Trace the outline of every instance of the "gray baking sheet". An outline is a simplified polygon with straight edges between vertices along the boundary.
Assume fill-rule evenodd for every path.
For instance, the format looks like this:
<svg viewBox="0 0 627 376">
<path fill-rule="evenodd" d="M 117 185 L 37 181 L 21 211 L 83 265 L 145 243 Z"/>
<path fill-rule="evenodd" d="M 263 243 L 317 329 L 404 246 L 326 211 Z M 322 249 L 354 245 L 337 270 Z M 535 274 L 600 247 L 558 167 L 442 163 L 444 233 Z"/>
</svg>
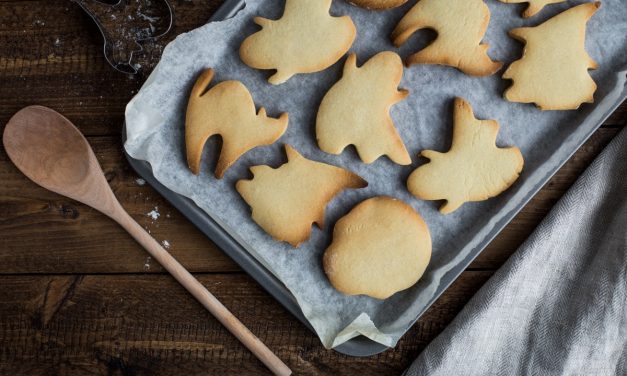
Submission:
<svg viewBox="0 0 627 376">
<path fill-rule="evenodd" d="M 509 103 L 500 98 L 508 83 L 497 75 L 480 78 L 467 76 L 450 67 L 423 65 L 407 68 L 401 86 L 410 90 L 410 96 L 392 108 L 392 117 L 411 155 L 415 156 L 423 149 L 446 150 L 450 144 L 452 100 L 457 95 L 470 101 L 478 118 L 496 119 L 502 125 L 497 144 L 518 146 L 526 159 L 523 174 L 514 186 L 499 197 L 484 202 L 466 204 L 453 214 L 442 216 L 436 211 L 439 203 L 416 200 L 405 190 L 405 181 L 410 172 L 425 161 L 415 157 L 412 166 L 398 166 L 383 158 L 370 165 L 361 163 L 352 148 L 337 156 L 322 153 L 316 146 L 314 131 L 316 110 L 324 93 L 340 77 L 343 60 L 321 73 L 295 76 L 282 86 L 272 86 L 265 81 L 271 72 L 253 70 L 241 63 L 237 51 L 241 40 L 258 29 L 250 19 L 257 15 L 275 19 L 280 17 L 283 1 L 249 0 L 243 10 L 230 20 L 211 23 L 179 37 L 166 48 L 161 61 L 135 98 L 128 105 L 126 114 L 127 134 L 126 150 L 132 157 L 149 162 L 157 179 L 169 189 L 192 199 L 271 272 L 287 286 L 326 347 L 334 347 L 360 334 L 387 346 L 392 346 L 417 318 L 529 198 L 598 126 L 607 112 L 621 100 L 627 67 L 627 8 L 621 0 L 605 1 L 588 25 L 586 50 L 601 66 L 591 73 L 598 85 L 594 105 L 583 105 L 579 111 L 542 112 L 529 105 Z M 330 241 L 333 224 L 356 204 L 366 198 L 382 194 L 398 197 L 411 205 L 426 219 L 434 244 L 432 261 L 424 277 L 415 286 L 384 301 L 363 297 L 345 297 L 329 286 L 321 266 L 321 255 Z M 273 240 L 250 219 L 250 210 L 232 187 L 237 180 L 251 177 L 247 167 L 257 164 L 279 165 L 285 161 L 283 143 L 292 144 L 306 157 L 345 167 L 361 175 L 371 184 L 367 189 L 347 191 L 336 197 L 327 208 L 324 230 L 314 228 L 310 240 L 297 249 Z M 215 143 L 207 147 L 203 156 L 203 170 L 200 176 L 193 176 L 186 167 L 184 151 L 184 116 L 188 93 L 198 73 L 207 66 L 216 69 L 216 81 L 238 79 L 249 88 L 257 105 L 266 107 L 272 117 L 286 110 L 291 115 L 287 133 L 274 145 L 258 148 L 246 154 L 229 170 L 222 181 L 212 177 Z M 434 36 L 429 32 L 420 32 L 398 51 L 389 42 L 389 34 L 398 20 L 415 1 L 395 10 L 380 12 L 367 11 L 336 0 L 332 7 L 332 15 L 350 14 L 357 26 L 358 36 L 350 51 L 357 52 L 359 64 L 381 50 L 396 50 L 404 57 L 423 46 Z M 582 1 L 571 1 L 549 7 L 529 21 L 519 17 L 520 7 L 487 0 L 493 17 L 483 42 L 490 43 L 490 57 L 509 63 L 521 55 L 522 45 L 507 36 L 506 31 L 514 27 L 534 25 Z"/>
</svg>

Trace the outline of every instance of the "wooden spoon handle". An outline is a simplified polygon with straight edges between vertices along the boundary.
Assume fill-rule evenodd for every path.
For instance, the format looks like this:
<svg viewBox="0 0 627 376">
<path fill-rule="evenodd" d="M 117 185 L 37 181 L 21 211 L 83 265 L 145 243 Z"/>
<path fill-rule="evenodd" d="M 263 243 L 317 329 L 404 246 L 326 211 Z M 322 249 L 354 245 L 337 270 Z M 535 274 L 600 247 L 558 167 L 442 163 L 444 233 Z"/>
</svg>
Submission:
<svg viewBox="0 0 627 376">
<path fill-rule="evenodd" d="M 184 287 L 245 346 L 276 375 L 291 375 L 291 371 L 271 350 L 242 323 L 213 295 L 195 278 L 128 214 L 121 206 L 109 215 L 124 228 L 125 228 L 134 239 L 145 248 L 148 253 L 161 265 Z"/>
</svg>

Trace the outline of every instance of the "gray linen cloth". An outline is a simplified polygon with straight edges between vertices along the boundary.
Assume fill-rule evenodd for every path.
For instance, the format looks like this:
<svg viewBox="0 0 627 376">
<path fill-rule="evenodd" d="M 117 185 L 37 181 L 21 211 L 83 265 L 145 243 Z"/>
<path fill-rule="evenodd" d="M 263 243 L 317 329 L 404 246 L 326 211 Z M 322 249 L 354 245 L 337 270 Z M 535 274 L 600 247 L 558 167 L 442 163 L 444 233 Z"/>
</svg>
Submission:
<svg viewBox="0 0 627 376">
<path fill-rule="evenodd" d="M 555 206 L 535 231 L 469 302 L 451 324 L 423 351 L 406 372 L 407 376 L 430 375 L 627 375 L 627 127 L 616 137 Z"/>
</svg>

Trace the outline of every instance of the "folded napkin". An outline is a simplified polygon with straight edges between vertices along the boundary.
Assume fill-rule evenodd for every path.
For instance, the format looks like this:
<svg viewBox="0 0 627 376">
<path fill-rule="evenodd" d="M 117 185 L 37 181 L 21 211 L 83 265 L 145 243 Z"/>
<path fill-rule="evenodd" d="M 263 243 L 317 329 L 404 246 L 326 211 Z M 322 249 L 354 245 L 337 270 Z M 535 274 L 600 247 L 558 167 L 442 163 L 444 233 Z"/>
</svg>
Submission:
<svg viewBox="0 0 627 376">
<path fill-rule="evenodd" d="M 427 375 L 627 375 L 627 128 L 619 134 L 575 183 L 521 247 L 478 292 L 449 326 L 423 351 L 406 372 L 406 376 Z"/>
</svg>

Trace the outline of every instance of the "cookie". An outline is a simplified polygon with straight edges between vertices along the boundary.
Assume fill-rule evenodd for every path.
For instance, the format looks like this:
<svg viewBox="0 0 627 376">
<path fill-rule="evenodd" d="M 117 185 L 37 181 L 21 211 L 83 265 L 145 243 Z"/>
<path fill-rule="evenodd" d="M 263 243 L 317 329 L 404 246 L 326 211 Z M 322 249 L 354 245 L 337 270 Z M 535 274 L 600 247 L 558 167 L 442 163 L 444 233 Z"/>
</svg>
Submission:
<svg viewBox="0 0 627 376">
<path fill-rule="evenodd" d="M 337 222 L 333 231 L 333 240 L 323 255 L 323 267 L 332 285 L 339 291 L 347 295 L 363 294 L 378 299 L 386 299 L 397 292 L 409 288 L 419 280 L 425 271 L 430 260 L 432 247 L 429 230 L 421 216 L 408 205 L 402 201 L 385 196 L 380 196 L 365 200 L 359 204 Z"/>
<path fill-rule="evenodd" d="M 542 10 L 546 5 L 564 2 L 565 0 L 498 0 L 504 3 L 528 3 L 528 7 L 526 9 L 522 14 L 523 18 L 528 18 L 533 16 Z"/>
<path fill-rule="evenodd" d="M 585 51 L 585 39 L 586 23 L 599 7 L 600 3 L 588 3 L 573 7 L 557 15 L 538 26 L 512 29 L 508 34 L 525 43 L 522 59 L 513 62 L 503 74 L 503 78 L 513 80 L 513 84 L 504 93 L 505 99 L 512 102 L 533 103 L 542 110 L 564 110 L 577 109 L 583 103 L 594 103 L 593 96 L 597 86 L 589 74 L 588 69 L 596 69 L 597 65 Z"/>
<path fill-rule="evenodd" d="M 420 64 L 439 64 L 455 67 L 467 74 L 477 76 L 486 76 L 494 73 L 501 68 L 502 63 L 491 60 L 487 53 L 488 45 L 480 43 L 487 29 L 490 17 L 490 12 L 483 0 L 419 0 L 417 4 L 404 16 L 393 31 L 392 36 L 393 43 L 398 47 L 404 43 L 416 31 L 425 28 L 434 29 L 438 34 L 436 38 L 430 45 L 408 57 L 406 61 L 407 65 Z"/>
<path fill-rule="evenodd" d="M 252 180 L 241 180 L 236 183 L 236 189 L 252 209 L 252 217 L 254 221 L 276 240 L 285 241 L 296 247 L 310 236 L 312 224 L 316 223 L 321 229 L 324 225 L 324 217 L 325 207 L 332 198 L 343 190 L 350 188 L 362 188 L 367 186 L 367 182 L 354 173 L 338 167 L 306 159 L 290 146 L 285 145 L 288 162 L 276 169 L 264 165 L 254 166 L 250 168 L 254 176 Z"/>
<path fill-rule="evenodd" d="M 366 9 L 377 10 L 389 9 L 397 7 L 407 2 L 407 0 L 349 0 L 350 3 Z"/>
<path fill-rule="evenodd" d="M 409 92 L 405 90 L 397 90 L 403 71 L 402 59 L 394 52 L 381 52 L 373 57 L 360 67 L 356 66 L 356 54 L 350 54 L 345 64 L 343 76 L 326 94 L 322 101 L 318 111 L 316 123 L 316 136 L 320 149 L 330 154 L 340 154 L 347 145 L 354 145 L 361 159 L 366 163 L 371 163 L 382 155 L 386 155 L 397 164 L 406 165 L 411 164 L 411 159 L 401 139 L 396 130 L 389 113 L 391 106 L 405 98 Z"/>
<path fill-rule="evenodd" d="M 254 22 L 261 26 L 262 30 L 246 38 L 240 47 L 240 56 L 243 62 L 249 66 L 258 69 L 273 69 L 277 72 L 267 80 L 273 84 L 280 84 L 286 81 L 295 74 L 317 72 L 325 69 L 335 63 L 348 51 L 356 36 L 356 30 L 350 16 L 334 17 L 329 14 L 331 0 L 304 1 L 300 0 L 286 0 L 283 16 L 277 20 L 270 20 L 259 17 L 254 17 Z"/>
<path fill-rule="evenodd" d="M 226 170 L 242 155 L 256 146 L 272 144 L 285 132 L 288 124 L 288 114 L 283 112 L 278 119 L 268 117 L 263 106 L 257 114 L 251 95 L 245 86 L 239 81 L 223 81 L 208 89 L 214 74 L 213 69 L 207 69 L 200 76 L 192 89 L 187 108 L 185 124 L 185 135 L 187 160 L 190 170 L 195 174 L 199 174 L 202 151 L 208 138 L 214 135 L 220 135 L 222 139 L 222 145 L 219 158 L 215 170 L 216 178 L 222 178 Z"/>
<path fill-rule="evenodd" d="M 477 120 L 469 103 L 457 97 L 454 104 L 454 124 L 452 145 L 449 151 L 445 153 L 429 150 L 422 151 L 421 156 L 430 159 L 429 163 L 420 166 L 410 174 L 407 183 L 409 191 L 418 198 L 426 200 L 447 200 L 440 209 L 440 213 L 447 214 L 453 212 L 466 202 L 485 200 L 499 194 L 511 186 L 518 177 L 523 167 L 523 156 L 517 147 L 500 148 L 495 145 L 499 126 L 495 120 Z"/>
</svg>

